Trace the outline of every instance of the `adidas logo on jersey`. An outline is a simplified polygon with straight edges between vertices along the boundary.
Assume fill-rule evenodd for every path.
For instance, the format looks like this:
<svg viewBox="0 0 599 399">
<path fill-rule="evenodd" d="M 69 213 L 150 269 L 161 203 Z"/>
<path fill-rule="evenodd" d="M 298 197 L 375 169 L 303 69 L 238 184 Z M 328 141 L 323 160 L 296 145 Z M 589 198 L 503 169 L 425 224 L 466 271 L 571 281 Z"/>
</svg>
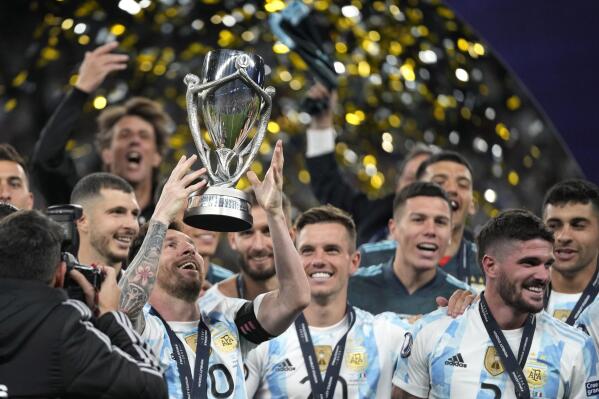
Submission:
<svg viewBox="0 0 599 399">
<path fill-rule="evenodd" d="M 288 358 L 285 359 L 285 360 L 277 364 L 273 367 L 273 371 L 278 372 L 286 372 L 295 371 L 296 368 L 294 367 Z"/>
<path fill-rule="evenodd" d="M 456 367 L 465 368 L 468 366 L 467 365 L 464 361 L 462 356 L 461 353 L 457 353 L 459 354 L 453 356 L 449 358 L 445 361 L 445 365 L 453 366 Z"/>
</svg>

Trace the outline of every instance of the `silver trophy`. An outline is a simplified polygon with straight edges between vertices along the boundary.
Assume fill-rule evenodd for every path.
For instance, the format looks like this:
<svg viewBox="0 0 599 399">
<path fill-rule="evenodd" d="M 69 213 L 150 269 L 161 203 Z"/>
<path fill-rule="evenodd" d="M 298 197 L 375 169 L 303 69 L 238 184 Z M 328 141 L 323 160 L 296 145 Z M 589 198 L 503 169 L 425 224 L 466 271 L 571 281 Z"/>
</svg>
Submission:
<svg viewBox="0 0 599 399">
<path fill-rule="evenodd" d="M 275 91 L 272 87 L 263 88 L 265 79 L 264 62 L 260 56 L 239 51 L 222 49 L 209 52 L 204 59 L 200 78 L 192 74 L 185 75 L 184 81 L 187 87 L 186 97 L 189 125 L 201 161 L 207 170 L 208 182 L 207 189 L 190 195 L 184 217 L 184 222 L 191 226 L 213 231 L 242 231 L 252 227 L 251 206 L 247 194 L 233 187 L 250 166 L 258 151 L 263 140 L 272 109 L 272 97 Z M 207 143 L 202 137 L 200 129 L 199 112 L 201 113 L 211 141 Z M 254 137 L 248 140 L 248 136 L 254 124 L 259 119 Z"/>
</svg>

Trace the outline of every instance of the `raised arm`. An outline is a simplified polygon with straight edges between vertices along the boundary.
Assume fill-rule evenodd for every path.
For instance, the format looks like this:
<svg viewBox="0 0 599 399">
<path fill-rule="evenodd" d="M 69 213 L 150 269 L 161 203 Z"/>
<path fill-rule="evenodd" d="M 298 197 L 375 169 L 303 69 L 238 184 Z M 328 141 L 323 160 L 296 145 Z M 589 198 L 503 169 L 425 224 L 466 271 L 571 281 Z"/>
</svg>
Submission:
<svg viewBox="0 0 599 399">
<path fill-rule="evenodd" d="M 205 179 L 193 185 L 192 182 L 197 181 L 205 172 L 204 168 L 187 174 L 198 156 L 194 155 L 188 159 L 184 155 L 179 161 L 177 165 L 173 170 L 163 189 L 155 208 L 154 214 L 149 222 L 148 231 L 139 250 L 119 283 L 121 294 L 119 310 L 127 314 L 138 333 L 144 332 L 145 322 L 142 316 L 142 309 L 148 301 L 155 284 L 158 271 L 159 260 L 168 225 L 173 222 L 185 205 L 188 195 L 206 185 Z"/>
<path fill-rule="evenodd" d="M 282 143 L 280 139 L 276 144 L 270 167 L 262 183 L 253 172 L 248 172 L 248 178 L 252 184 L 257 199 L 260 205 L 265 211 L 273 244 L 274 260 L 279 289 L 268 293 L 263 300 L 258 313 L 258 320 L 263 328 L 272 335 L 278 335 L 287 329 L 296 318 L 310 302 L 310 287 L 302 266 L 300 257 L 291 238 L 282 207 L 283 159 Z"/>
<path fill-rule="evenodd" d="M 337 104 L 337 92 L 329 92 L 322 84 L 314 84 L 307 93 L 307 97 L 319 100 L 328 99 L 328 108 L 313 116 L 309 128 L 306 132 L 306 165 L 311 176 L 310 185 L 313 193 L 321 204 L 330 204 L 340 208 L 350 213 L 359 229 L 358 234 L 358 240 L 360 244 L 365 242 L 383 226 L 386 226 L 387 222 L 392 216 L 392 208 L 393 194 L 374 200 L 369 199 L 366 194 L 358 190 L 346 180 L 335 157 L 335 134 L 333 116 L 333 111 Z"/>
<path fill-rule="evenodd" d="M 125 69 L 128 56 L 110 52 L 117 47 L 118 43 L 112 42 L 99 47 L 93 51 L 87 52 L 78 72 L 78 78 L 74 89 L 68 93 L 58 106 L 44 127 L 35 146 L 31 161 L 33 175 L 37 185 L 49 204 L 67 203 L 73 187 L 78 179 L 73 160 L 67 154 L 65 149 L 67 142 L 71 137 L 84 106 L 90 95 L 99 87 L 110 72 Z"/>
</svg>

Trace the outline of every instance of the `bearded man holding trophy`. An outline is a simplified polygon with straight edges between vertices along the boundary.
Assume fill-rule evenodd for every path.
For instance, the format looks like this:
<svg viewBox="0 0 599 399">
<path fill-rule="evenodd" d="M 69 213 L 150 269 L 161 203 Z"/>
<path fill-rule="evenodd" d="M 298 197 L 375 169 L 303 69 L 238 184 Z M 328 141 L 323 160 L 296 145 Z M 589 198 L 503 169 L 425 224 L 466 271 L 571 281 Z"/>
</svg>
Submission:
<svg viewBox="0 0 599 399">
<path fill-rule="evenodd" d="M 249 167 L 262 142 L 271 109 L 272 88 L 264 88 L 264 63 L 261 57 L 233 50 L 215 50 L 206 55 L 200 77 L 190 74 L 185 77 L 189 123 L 203 168 L 188 174 L 197 156 L 182 157 L 166 183 L 152 218 L 131 248 L 131 256 L 135 256 L 121 281 L 121 310 L 126 312 L 138 331 L 153 349 L 165 370 L 170 398 L 246 398 L 243 362 L 246 353 L 258 344 L 285 331 L 310 302 L 310 288 L 299 257 L 289 233 L 282 208 L 283 158 L 282 142 L 277 142 L 269 169 L 261 182 L 251 170 L 247 175 L 260 205 L 266 212 L 272 239 L 279 289 L 259 296 L 252 302 L 234 298 L 225 298 L 207 308 L 200 308 L 197 301 L 204 276 L 204 264 L 191 239 L 180 230 L 174 222 L 187 202 L 184 221 L 191 226 L 216 231 L 241 231 L 251 227 L 250 205 L 245 193 L 232 188 Z M 199 116 L 201 112 L 211 143 L 204 141 L 201 134 Z M 248 141 L 249 133 L 257 119 L 259 125 L 252 139 Z M 199 178 L 208 178 L 197 183 Z"/>
</svg>

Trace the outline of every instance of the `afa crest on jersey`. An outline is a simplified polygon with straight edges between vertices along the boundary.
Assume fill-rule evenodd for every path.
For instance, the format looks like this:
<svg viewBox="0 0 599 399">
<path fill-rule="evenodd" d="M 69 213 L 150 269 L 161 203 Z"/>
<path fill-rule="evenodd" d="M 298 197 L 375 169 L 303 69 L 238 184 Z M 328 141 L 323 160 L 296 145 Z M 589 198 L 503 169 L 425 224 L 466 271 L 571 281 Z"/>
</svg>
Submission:
<svg viewBox="0 0 599 399">
<path fill-rule="evenodd" d="M 528 383 L 529 387 L 533 389 L 536 388 L 540 388 L 544 386 L 546 382 L 547 378 L 547 367 L 546 363 L 535 358 L 533 353 L 529 358 L 525 366 L 523 371 Z"/>
<path fill-rule="evenodd" d="M 556 309 L 553 313 L 553 317 L 563 322 L 566 322 L 571 313 L 571 310 L 567 309 Z"/>
<path fill-rule="evenodd" d="M 224 324 L 220 323 L 215 326 L 211 331 L 212 338 L 214 342 L 215 347 L 221 352 L 227 353 L 232 352 L 236 350 L 238 346 L 238 341 L 234 333 L 227 328 Z"/>
<path fill-rule="evenodd" d="M 365 370 L 368 366 L 368 356 L 365 348 L 361 346 L 358 346 L 350 348 L 346 348 L 346 356 L 345 360 L 346 362 L 346 366 L 351 370 L 355 372 L 361 372 Z"/>
</svg>

